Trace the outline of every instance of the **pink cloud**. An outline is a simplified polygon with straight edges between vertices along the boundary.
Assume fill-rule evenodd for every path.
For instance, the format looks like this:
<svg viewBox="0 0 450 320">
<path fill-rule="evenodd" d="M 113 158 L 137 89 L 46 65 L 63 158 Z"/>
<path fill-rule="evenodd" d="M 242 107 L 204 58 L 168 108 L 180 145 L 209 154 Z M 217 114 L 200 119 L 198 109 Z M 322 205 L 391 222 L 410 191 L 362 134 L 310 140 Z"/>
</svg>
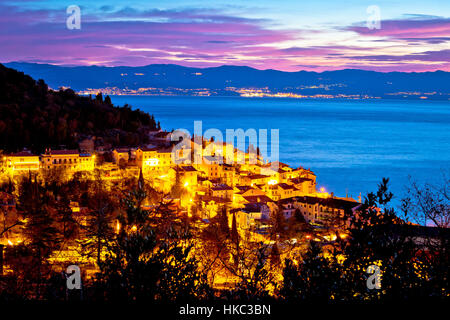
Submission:
<svg viewBox="0 0 450 320">
<path fill-rule="evenodd" d="M 360 35 L 385 36 L 401 44 L 405 41 L 416 42 L 419 51 L 413 54 L 409 53 L 399 56 L 377 55 L 375 48 L 372 54 L 367 54 L 367 48 L 327 44 L 304 47 L 295 46 L 282 49 L 277 45 L 284 41 L 296 41 L 307 31 L 287 29 L 270 29 L 271 22 L 263 19 L 251 19 L 228 15 L 216 10 L 155 10 L 141 11 L 128 8 L 118 11 L 104 10 L 101 16 L 90 14 L 82 17 L 82 30 L 68 30 L 65 26 L 66 13 L 63 9 L 28 11 L 18 9 L 10 6 L 0 5 L 0 61 L 36 61 L 60 64 L 69 64 L 128 65 L 133 66 L 157 63 L 174 63 L 182 65 L 200 67 L 216 66 L 225 64 L 246 65 L 260 69 L 276 69 L 288 71 L 296 71 L 300 69 L 315 71 L 333 70 L 356 67 L 368 70 L 390 71 L 395 70 L 421 71 L 441 69 L 450 70 L 448 63 L 448 50 L 420 53 L 420 45 L 421 41 L 445 42 L 450 33 L 450 19 L 408 20 L 383 21 L 381 30 L 372 30 L 359 26 L 352 26 L 343 29 L 353 31 Z M 358 54 L 359 50 L 364 50 L 364 54 Z"/>
<path fill-rule="evenodd" d="M 381 29 L 368 29 L 365 25 L 351 26 L 343 29 L 353 31 L 362 35 L 384 36 L 396 39 L 409 38 L 413 39 L 416 38 L 423 38 L 428 39 L 436 37 L 448 37 L 450 34 L 450 18 L 430 18 L 426 19 L 412 19 L 390 20 L 381 20 Z"/>
</svg>

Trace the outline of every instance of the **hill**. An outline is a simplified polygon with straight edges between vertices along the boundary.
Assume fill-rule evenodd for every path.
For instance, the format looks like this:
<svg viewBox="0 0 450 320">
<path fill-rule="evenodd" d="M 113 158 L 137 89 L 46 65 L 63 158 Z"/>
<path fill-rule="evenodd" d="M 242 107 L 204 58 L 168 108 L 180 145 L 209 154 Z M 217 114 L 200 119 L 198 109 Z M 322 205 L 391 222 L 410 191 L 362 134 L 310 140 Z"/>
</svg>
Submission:
<svg viewBox="0 0 450 320">
<path fill-rule="evenodd" d="M 154 117 L 138 110 L 132 110 L 129 106 L 119 107 L 113 106 L 109 97 L 96 96 L 96 98 L 80 96 L 70 89 L 55 91 L 49 90 L 47 84 L 42 80 L 37 81 L 21 72 L 6 67 L 0 64 L 0 149 L 10 152 L 21 150 L 24 146 L 35 152 L 41 152 L 47 147 L 59 148 L 58 147 L 76 148 L 80 139 L 90 136 L 96 136 L 97 140 L 114 145 L 135 145 L 145 142 L 147 138 L 146 131 L 157 127 Z"/>
</svg>

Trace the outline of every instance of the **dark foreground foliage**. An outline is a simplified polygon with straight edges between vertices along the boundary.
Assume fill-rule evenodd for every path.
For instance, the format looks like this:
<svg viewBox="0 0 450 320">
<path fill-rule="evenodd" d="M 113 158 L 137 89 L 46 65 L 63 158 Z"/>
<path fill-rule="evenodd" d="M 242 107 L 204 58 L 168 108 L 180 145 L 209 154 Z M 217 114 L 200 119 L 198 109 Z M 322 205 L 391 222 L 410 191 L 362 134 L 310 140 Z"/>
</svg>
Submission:
<svg viewBox="0 0 450 320">
<path fill-rule="evenodd" d="M 270 303 L 291 302 L 371 302 L 402 301 L 421 299 L 449 299 L 449 277 L 448 228 L 444 227 L 433 233 L 416 232 L 421 230 L 399 218 L 389 204 L 392 196 L 387 189 L 388 180 L 383 180 L 377 193 L 367 194 L 365 201 L 347 221 L 347 233 L 332 242 L 309 241 L 305 253 L 285 260 L 281 265 L 279 259 L 279 250 L 276 246 L 269 252 L 259 245 L 254 248 L 255 263 L 251 270 L 243 270 L 234 289 L 213 290 L 198 258 L 193 252 L 199 236 L 182 217 L 174 215 L 165 203 L 161 203 L 152 210 L 143 210 L 141 205 L 150 191 L 140 183 L 132 185 L 132 192 L 121 190 L 115 192 L 103 190 L 101 182 L 78 181 L 76 177 L 65 184 L 45 188 L 30 176 L 22 181 L 20 188 L 19 207 L 25 219 L 22 224 L 26 245 L 19 245 L 8 251 L 5 257 L 15 270 L 14 276 L 3 276 L 0 282 L 0 301 L 63 301 L 156 302 L 160 303 L 190 301 L 266 302 Z M 82 290 L 66 290 L 66 275 L 54 272 L 47 258 L 57 251 L 61 244 L 79 238 L 80 233 L 90 236 L 81 242 L 86 255 L 95 259 L 99 272 L 89 280 L 83 280 Z M 75 183 L 78 187 L 79 198 L 92 210 L 85 226 L 79 226 L 64 206 L 64 196 Z M 231 245 L 225 256 L 234 256 L 231 267 L 239 265 L 241 270 L 247 266 L 247 260 L 234 264 L 244 258 L 242 244 L 233 230 L 221 230 L 219 220 L 215 233 L 224 242 L 229 236 Z M 380 271 L 380 287 L 374 287 L 375 281 L 369 266 L 378 266 Z M 282 284 L 272 283 L 271 273 L 277 269 L 283 276 Z M 111 228 L 111 218 L 118 222 L 118 229 Z M 268 264 L 274 268 L 264 268 Z"/>
</svg>

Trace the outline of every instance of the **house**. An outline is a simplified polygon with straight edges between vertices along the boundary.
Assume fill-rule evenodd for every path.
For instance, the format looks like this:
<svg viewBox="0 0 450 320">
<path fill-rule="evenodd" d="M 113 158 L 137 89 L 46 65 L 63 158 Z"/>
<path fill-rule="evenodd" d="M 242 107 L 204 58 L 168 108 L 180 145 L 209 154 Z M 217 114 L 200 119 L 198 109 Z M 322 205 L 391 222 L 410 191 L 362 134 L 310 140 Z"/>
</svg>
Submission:
<svg viewBox="0 0 450 320">
<path fill-rule="evenodd" d="M 289 219 L 294 216 L 296 210 L 298 210 L 296 206 L 294 206 L 294 203 L 290 202 L 280 202 L 279 204 L 279 208 L 280 208 L 283 215 L 285 219 Z"/>
<path fill-rule="evenodd" d="M 266 226 L 270 224 L 270 217 L 275 211 L 277 207 L 273 202 L 251 202 L 246 204 L 245 204 L 243 208 L 239 209 L 236 215 L 236 220 L 239 228 L 255 232 L 262 226 Z"/>
<path fill-rule="evenodd" d="M 291 168 L 287 165 L 281 162 L 277 161 L 275 162 L 261 165 L 261 169 L 260 173 L 266 175 L 271 176 L 273 180 L 275 180 L 278 182 L 285 182 L 289 179 L 292 172 L 292 168 Z"/>
<path fill-rule="evenodd" d="M 222 178 L 223 174 L 223 169 L 222 162 L 223 162 L 221 158 L 214 156 L 204 156 L 203 159 L 203 163 L 199 165 L 197 165 L 198 170 L 199 170 L 203 171 L 206 176 L 210 179 L 215 179 Z"/>
<path fill-rule="evenodd" d="M 112 152 L 113 162 L 116 164 L 120 164 L 120 162 L 121 160 L 126 162 L 127 163 L 129 161 L 130 157 L 130 153 L 131 149 L 129 148 L 114 148 Z"/>
<path fill-rule="evenodd" d="M 144 172 L 148 173 L 152 171 L 164 172 L 168 172 L 170 167 L 172 164 L 172 147 L 153 147 L 149 148 L 147 147 L 143 147 L 136 150 L 136 160 L 138 165 Z"/>
<path fill-rule="evenodd" d="M 263 202 L 258 202 L 254 203 L 250 203 L 246 204 L 242 211 L 246 213 L 248 217 L 252 220 L 258 219 L 259 220 L 266 220 L 270 219 L 271 210 L 268 204 Z"/>
<path fill-rule="evenodd" d="M 144 169 L 151 170 L 155 170 L 159 163 L 159 161 L 156 157 L 157 153 L 157 148 L 155 147 L 150 148 L 148 147 L 141 147 L 136 150 L 136 159 L 138 166 L 144 170 Z"/>
<path fill-rule="evenodd" d="M 158 159 L 159 167 L 165 170 L 169 170 L 167 169 L 173 164 L 172 161 L 172 152 L 173 148 L 171 147 L 168 147 L 164 148 L 159 148 L 157 149 L 156 158 Z"/>
<path fill-rule="evenodd" d="M 88 153 L 79 153 L 78 150 L 55 150 L 47 149 L 45 153 L 41 155 L 41 169 L 47 169 L 62 168 L 69 171 L 92 171 L 94 168 L 95 156 Z"/>
<path fill-rule="evenodd" d="M 234 189 L 233 201 L 236 203 L 247 203 L 247 202 L 244 197 L 255 196 L 266 196 L 266 194 L 260 189 L 256 187 L 246 186 L 235 186 Z"/>
<path fill-rule="evenodd" d="M 225 184 L 216 184 L 210 188 L 210 193 L 212 197 L 215 197 L 229 200 L 230 202 L 233 198 L 233 188 Z"/>
<path fill-rule="evenodd" d="M 208 195 L 204 195 L 206 196 L 199 196 L 203 210 L 202 211 L 202 215 L 201 219 L 205 219 L 209 220 L 215 217 L 218 213 L 221 208 L 225 206 L 229 206 L 231 204 L 229 200 L 224 198 L 216 197 Z"/>
<path fill-rule="evenodd" d="M 360 203 L 353 200 L 331 197 L 326 198 L 311 196 L 299 196 L 280 200 L 279 204 L 284 212 L 286 218 L 289 218 L 298 208 L 308 223 L 319 224 L 323 225 L 329 223 L 333 220 L 342 218 L 346 215 L 352 214 L 352 209 L 360 205 Z"/>
<path fill-rule="evenodd" d="M 190 186 L 197 186 L 198 182 L 198 174 L 199 172 L 192 166 L 187 165 L 189 166 L 178 166 L 169 170 L 173 170 L 173 175 L 174 177 L 177 173 L 178 174 L 183 185 Z"/>
<path fill-rule="evenodd" d="M 118 180 L 122 179 L 122 176 L 120 171 L 119 166 L 113 163 L 105 163 L 100 167 L 100 171 L 101 169 L 103 179 L 112 180 Z"/>
<path fill-rule="evenodd" d="M 231 186 L 235 186 L 234 185 L 239 183 L 239 175 L 237 175 L 235 171 L 235 167 L 229 164 L 223 164 L 222 167 L 222 176 L 221 178 L 222 182 Z"/>
<path fill-rule="evenodd" d="M 266 175 L 256 174 L 252 174 L 250 175 L 241 177 L 241 185 L 247 185 L 251 186 L 258 185 L 268 184 L 268 183 L 271 179 L 271 177 Z"/>
<path fill-rule="evenodd" d="M 253 196 L 245 196 L 243 197 L 246 203 L 255 203 L 259 202 L 266 203 L 273 203 L 273 200 L 265 195 L 257 195 Z"/>
<path fill-rule="evenodd" d="M 314 185 L 316 184 L 316 175 L 309 169 L 299 168 L 293 171 L 297 176 L 298 177 L 302 178 L 311 179 L 312 180 Z"/>
<path fill-rule="evenodd" d="M 298 195 L 307 194 L 311 194 L 315 192 L 316 186 L 315 182 L 314 180 L 310 178 L 306 178 L 298 177 L 299 178 L 294 178 L 290 180 L 290 184 L 291 182 L 298 190 Z"/>
<path fill-rule="evenodd" d="M 281 199 L 289 198 L 295 196 L 298 190 L 295 186 L 284 183 L 277 183 L 279 184 L 267 185 L 263 186 L 263 191 L 267 192 L 266 193 L 272 200 L 277 201 Z"/>
<path fill-rule="evenodd" d="M 20 152 L 5 156 L 4 159 L 5 163 L 6 171 L 13 175 L 31 171 L 39 171 L 40 165 L 39 156 L 32 154 L 29 150 L 25 150 Z"/>
</svg>

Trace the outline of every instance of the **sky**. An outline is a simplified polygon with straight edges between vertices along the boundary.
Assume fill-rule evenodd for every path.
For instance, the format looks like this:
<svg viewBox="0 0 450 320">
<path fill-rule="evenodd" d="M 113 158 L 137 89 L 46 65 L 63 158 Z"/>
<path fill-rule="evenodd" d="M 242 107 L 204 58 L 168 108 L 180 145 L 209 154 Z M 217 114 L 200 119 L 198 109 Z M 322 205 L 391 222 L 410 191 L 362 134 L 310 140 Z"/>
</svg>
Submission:
<svg viewBox="0 0 450 320">
<path fill-rule="evenodd" d="M 275 1 L 261 0 L 196 1 L 178 0 L 147 1 L 81 0 L 60 1 L 18 0 L 14 1 L 0 0 L 0 62 L 20 61 L 66 65 L 139 66 L 151 64 L 176 64 L 194 67 L 211 67 L 223 65 L 243 65 L 261 69 L 274 69 L 286 71 L 321 71 L 353 68 L 386 72 L 395 71 L 417 72 L 441 70 L 450 71 L 450 0 L 392 0 L 388 1 L 366 0 L 335 1 L 331 0 L 279 0 Z M 65 10 L 72 5 L 80 7 L 80 29 L 67 28 L 67 20 L 72 15 Z"/>
</svg>

